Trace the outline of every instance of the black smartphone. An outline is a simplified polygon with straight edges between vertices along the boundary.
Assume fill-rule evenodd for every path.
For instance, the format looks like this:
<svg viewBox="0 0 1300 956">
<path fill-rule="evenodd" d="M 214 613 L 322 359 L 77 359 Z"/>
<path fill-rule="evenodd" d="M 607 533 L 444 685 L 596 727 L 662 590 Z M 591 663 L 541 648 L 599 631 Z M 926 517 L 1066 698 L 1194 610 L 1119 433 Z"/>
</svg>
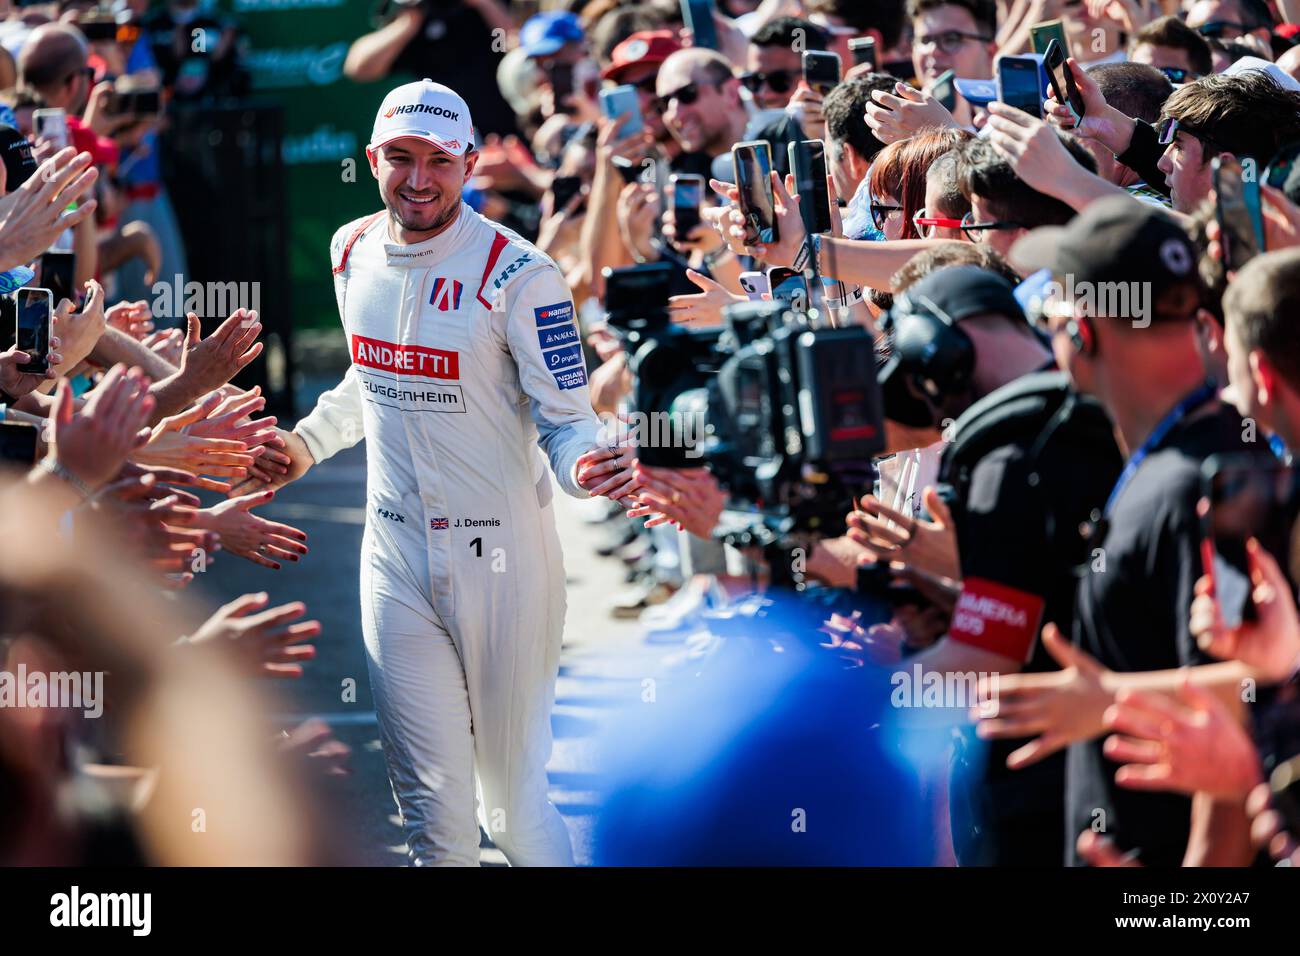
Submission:
<svg viewBox="0 0 1300 956">
<path fill-rule="evenodd" d="M 552 180 L 551 189 L 553 197 L 553 212 L 557 213 L 563 211 L 575 195 L 581 190 L 583 179 L 579 176 L 557 176 Z"/>
<path fill-rule="evenodd" d="M 1247 179 L 1243 177 L 1241 165 L 1234 159 L 1216 157 L 1211 163 L 1216 206 L 1215 212 L 1220 228 L 1220 242 L 1224 266 L 1229 271 L 1239 270 L 1250 259 L 1264 250 L 1265 245 L 1259 180 L 1255 178 Z"/>
<path fill-rule="evenodd" d="M 692 33 L 692 46 L 705 49 L 718 50 L 718 38 L 714 19 L 715 9 L 713 0 L 680 0 L 681 13 L 684 26 Z"/>
<path fill-rule="evenodd" d="M 37 445 L 38 430 L 36 426 L 24 423 L 0 421 L 0 460 L 28 466 L 35 462 Z"/>
<path fill-rule="evenodd" d="M 1066 56 L 1061 44 L 1053 37 L 1048 44 L 1044 57 L 1044 64 L 1053 93 L 1058 103 L 1068 106 L 1074 115 L 1075 124 L 1081 121 L 1085 113 L 1084 102 L 1066 62 Z"/>
<path fill-rule="evenodd" d="M 805 140 L 787 144 L 790 169 L 795 179 L 795 187 L 800 200 L 798 207 L 807 233 L 829 233 L 832 229 L 830 198 L 827 183 L 827 170 L 825 156 L 825 146 L 823 140 Z"/>
<path fill-rule="evenodd" d="M 803 78 L 810 88 L 824 96 L 841 82 L 841 62 L 838 53 L 808 50 L 802 54 Z"/>
<path fill-rule="evenodd" d="M 704 178 L 699 175 L 673 175 L 670 179 L 674 212 L 674 228 L 679 239 L 684 238 L 701 223 L 700 210 L 704 195 Z"/>
<path fill-rule="evenodd" d="M 746 220 L 746 243 L 750 245 L 769 244 L 778 241 L 779 233 L 771 175 L 773 169 L 769 142 L 765 141 L 751 141 L 735 144 L 732 149 L 735 179 L 739 192 L 739 206 Z"/>
<path fill-rule="evenodd" d="M 159 90 L 155 89 L 140 89 L 121 94 L 125 98 L 124 112 L 137 117 L 144 118 L 155 116 L 161 112 L 161 94 Z"/>
<path fill-rule="evenodd" d="M 934 97 L 943 107 L 951 112 L 956 106 L 957 94 L 955 86 L 955 70 L 949 69 L 938 77 L 931 88 L 931 93 Z"/>
<path fill-rule="evenodd" d="M 0 158 L 3 162 L 6 174 L 5 193 L 12 193 L 31 177 L 37 168 L 37 164 L 32 153 L 32 144 L 20 131 L 12 127 L 0 125 Z"/>
<path fill-rule="evenodd" d="M 48 251 L 41 256 L 39 281 L 50 290 L 55 308 L 63 299 L 67 299 L 77 306 L 79 302 L 75 287 L 75 253 Z"/>
<path fill-rule="evenodd" d="M 878 63 L 875 37 L 856 37 L 848 40 L 848 47 L 852 56 L 854 65 L 866 64 L 871 72 L 878 72 Z"/>
<path fill-rule="evenodd" d="M 1300 468 L 1254 456 L 1212 456 L 1202 468 L 1202 560 L 1205 573 L 1210 576 L 1225 627 L 1234 627 L 1255 617 L 1246 547 L 1247 540 L 1253 536 L 1276 560 L 1292 585 L 1300 578 L 1300 551 L 1297 547 L 1296 520 L 1300 513 Z"/>
<path fill-rule="evenodd" d="M 15 303 L 16 323 L 16 343 L 19 350 L 27 353 L 29 361 L 16 367 L 20 372 L 42 374 L 49 370 L 48 355 L 50 346 L 52 310 L 50 290 L 42 288 L 20 288 L 13 293 Z"/>
<path fill-rule="evenodd" d="M 572 96 L 575 89 L 573 63 L 553 62 L 544 67 L 544 71 L 553 91 L 554 104 L 558 107 L 564 104 L 565 100 Z"/>
<path fill-rule="evenodd" d="M 1037 58 L 1030 56 L 1002 56 L 998 61 L 998 97 L 1001 102 L 1041 119 L 1044 85 L 1040 83 L 1041 70 Z"/>
</svg>

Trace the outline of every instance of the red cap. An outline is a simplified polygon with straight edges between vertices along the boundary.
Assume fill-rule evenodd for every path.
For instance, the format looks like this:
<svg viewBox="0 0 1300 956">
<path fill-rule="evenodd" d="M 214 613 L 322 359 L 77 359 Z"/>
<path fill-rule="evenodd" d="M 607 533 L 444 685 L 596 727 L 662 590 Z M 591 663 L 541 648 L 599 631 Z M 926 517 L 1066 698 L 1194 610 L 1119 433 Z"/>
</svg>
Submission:
<svg viewBox="0 0 1300 956">
<path fill-rule="evenodd" d="M 615 47 L 611 55 L 611 64 L 600 73 L 603 78 L 618 81 L 622 72 L 631 67 L 645 64 L 658 65 L 683 47 L 672 31 L 665 30 L 635 32 Z"/>
</svg>

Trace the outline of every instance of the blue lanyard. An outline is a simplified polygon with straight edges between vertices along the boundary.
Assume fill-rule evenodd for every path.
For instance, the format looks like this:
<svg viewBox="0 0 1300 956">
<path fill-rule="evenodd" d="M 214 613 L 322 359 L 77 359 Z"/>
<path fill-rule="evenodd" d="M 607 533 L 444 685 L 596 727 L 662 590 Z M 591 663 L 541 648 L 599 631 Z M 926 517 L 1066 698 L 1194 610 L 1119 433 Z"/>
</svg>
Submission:
<svg viewBox="0 0 1300 956">
<path fill-rule="evenodd" d="M 1132 479 L 1146 457 L 1159 446 L 1178 423 L 1191 411 L 1204 403 L 1216 394 L 1216 385 L 1211 381 L 1207 381 L 1186 397 L 1159 422 L 1144 442 L 1127 461 L 1116 484 L 1107 501 L 1104 514 L 1108 519 L 1117 500 L 1127 485 Z"/>
</svg>

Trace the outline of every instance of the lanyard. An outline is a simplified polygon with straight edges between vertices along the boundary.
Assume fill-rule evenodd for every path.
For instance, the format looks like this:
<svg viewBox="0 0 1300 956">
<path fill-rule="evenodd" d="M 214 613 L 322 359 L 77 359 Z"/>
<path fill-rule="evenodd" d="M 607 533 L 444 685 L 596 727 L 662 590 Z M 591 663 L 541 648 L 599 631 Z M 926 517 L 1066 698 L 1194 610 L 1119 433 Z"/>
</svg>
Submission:
<svg viewBox="0 0 1300 956">
<path fill-rule="evenodd" d="M 1186 397 L 1159 422 L 1144 442 L 1133 454 L 1126 463 L 1117 482 L 1106 503 L 1105 516 L 1109 517 L 1117 500 L 1146 457 L 1159 446 L 1173 429 L 1188 413 L 1204 403 L 1214 396 L 1217 386 L 1211 381 L 1207 381 Z"/>
</svg>

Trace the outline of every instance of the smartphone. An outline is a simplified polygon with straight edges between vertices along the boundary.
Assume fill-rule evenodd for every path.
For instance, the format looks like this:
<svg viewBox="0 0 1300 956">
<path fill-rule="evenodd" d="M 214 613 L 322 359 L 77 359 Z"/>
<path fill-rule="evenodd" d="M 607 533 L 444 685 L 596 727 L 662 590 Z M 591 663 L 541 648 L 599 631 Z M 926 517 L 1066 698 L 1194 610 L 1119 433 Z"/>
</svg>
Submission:
<svg viewBox="0 0 1300 956">
<path fill-rule="evenodd" d="M 130 115 L 143 118 L 157 116 L 161 111 L 161 95 L 159 89 L 139 89 L 117 94 L 120 108 L 116 111 L 118 115 Z"/>
<path fill-rule="evenodd" d="M 551 189 L 553 197 L 553 211 L 557 213 L 565 209 L 574 196 L 581 190 L 583 179 L 579 176 L 557 176 L 552 180 Z"/>
<path fill-rule="evenodd" d="M 740 286 L 750 301 L 758 301 L 770 296 L 770 285 L 767 277 L 763 272 L 755 271 L 747 271 L 741 273 L 739 277 Z"/>
<path fill-rule="evenodd" d="M 775 202 L 771 176 L 773 165 L 768 141 L 750 141 L 736 144 L 732 148 L 735 179 L 739 192 L 739 206 L 746 220 L 746 245 L 770 244 L 778 241 L 779 231 L 775 210 Z"/>
<path fill-rule="evenodd" d="M 1050 42 L 1044 57 L 1044 64 L 1050 84 L 1057 102 L 1068 107 L 1073 115 L 1076 124 L 1081 121 L 1085 113 L 1084 103 L 1067 63 L 1063 45 L 1058 43 L 1054 37 Z"/>
<path fill-rule="evenodd" d="M 65 148 L 69 143 L 69 137 L 65 111 L 61 108 L 44 108 L 33 111 L 33 129 L 37 139 L 43 138 L 51 142 L 56 150 Z"/>
<path fill-rule="evenodd" d="M 701 222 L 700 209 L 704 195 L 704 177 L 699 175 L 673 175 L 670 179 L 674 213 L 674 227 L 678 237 L 684 238 Z"/>
<path fill-rule="evenodd" d="M 804 80 L 810 88 L 824 96 L 841 82 L 841 62 L 838 54 L 831 52 L 807 50 L 802 53 L 802 67 Z"/>
<path fill-rule="evenodd" d="M 1300 556 L 1295 532 L 1300 509 L 1300 469 L 1277 461 L 1242 455 L 1213 456 L 1204 464 L 1202 474 L 1202 559 L 1205 572 L 1211 578 L 1224 625 L 1230 628 L 1255 618 L 1246 548 L 1246 541 L 1253 536 L 1274 557 L 1292 586 L 1299 580 Z"/>
<path fill-rule="evenodd" d="M 800 313 L 808 311 L 808 287 L 802 274 L 786 267 L 773 267 L 767 270 L 767 280 L 771 291 L 770 296 L 772 301 L 782 301 L 787 303 L 791 311 Z"/>
<path fill-rule="evenodd" d="M 70 301 L 76 306 L 79 302 L 75 286 L 75 252 L 48 251 L 42 255 L 40 262 L 40 281 L 44 287 L 49 289 L 56 307 L 64 298 Z"/>
<path fill-rule="evenodd" d="M 949 69 L 940 75 L 935 81 L 931 88 L 930 92 L 941 105 L 950 112 L 956 108 L 957 94 L 955 86 L 955 70 Z"/>
<path fill-rule="evenodd" d="M 683 24 L 692 33 L 692 46 L 699 48 L 717 50 L 719 45 L 714 18 L 715 8 L 713 0 L 680 0 Z"/>
<path fill-rule="evenodd" d="M 634 85 L 622 85 L 613 88 L 601 90 L 598 95 L 598 100 L 604 115 L 613 120 L 621 120 L 617 138 L 624 138 L 641 132 L 645 126 L 640 108 L 638 91 Z"/>
<path fill-rule="evenodd" d="M 1217 157 L 1211 162 L 1216 205 L 1215 212 L 1220 228 L 1220 241 L 1225 269 L 1232 271 L 1238 270 L 1251 258 L 1265 249 L 1260 190 L 1258 178 L 1244 179 L 1240 165 L 1236 160 Z"/>
<path fill-rule="evenodd" d="M 5 192 L 10 194 L 28 180 L 38 167 L 33 155 L 31 142 L 18 130 L 9 126 L 0 126 L 0 161 L 3 161 L 6 175 Z"/>
<path fill-rule="evenodd" d="M 1043 94 L 1047 85 L 1044 77 L 1041 57 L 1031 54 L 1016 56 L 1003 56 L 998 60 L 997 69 L 998 99 L 1009 106 L 1019 109 L 1037 118 L 1042 119 Z"/>
<path fill-rule="evenodd" d="M 558 107 L 564 104 L 567 99 L 573 95 L 575 88 L 573 63 L 553 62 L 546 65 L 544 72 L 552 88 L 554 103 Z"/>
<path fill-rule="evenodd" d="M 1030 31 L 1031 48 L 1034 53 L 1044 56 L 1052 40 L 1057 40 L 1062 50 L 1067 52 L 1069 48 L 1063 22 L 1060 18 L 1038 22 L 1031 26 Z"/>
<path fill-rule="evenodd" d="M 42 288 L 20 288 L 13 293 L 16 317 L 16 344 L 18 349 L 28 354 L 29 361 L 16 367 L 20 372 L 43 374 L 49 369 L 48 358 L 51 331 L 52 307 L 50 290 Z"/>
<path fill-rule="evenodd" d="M 807 233 L 829 233 L 832 229 L 830 199 L 827 183 L 827 173 L 824 142 L 820 140 L 805 140 L 787 144 L 789 167 L 795 179 L 795 187 L 800 200 L 798 207 Z"/>
<path fill-rule="evenodd" d="M 28 466 L 35 462 L 37 446 L 38 428 L 30 424 L 4 421 L 0 423 L 0 460 Z"/>
<path fill-rule="evenodd" d="M 856 37 L 848 40 L 848 48 L 852 56 L 854 65 L 866 64 L 871 72 L 878 72 L 878 63 L 875 37 Z"/>
</svg>

